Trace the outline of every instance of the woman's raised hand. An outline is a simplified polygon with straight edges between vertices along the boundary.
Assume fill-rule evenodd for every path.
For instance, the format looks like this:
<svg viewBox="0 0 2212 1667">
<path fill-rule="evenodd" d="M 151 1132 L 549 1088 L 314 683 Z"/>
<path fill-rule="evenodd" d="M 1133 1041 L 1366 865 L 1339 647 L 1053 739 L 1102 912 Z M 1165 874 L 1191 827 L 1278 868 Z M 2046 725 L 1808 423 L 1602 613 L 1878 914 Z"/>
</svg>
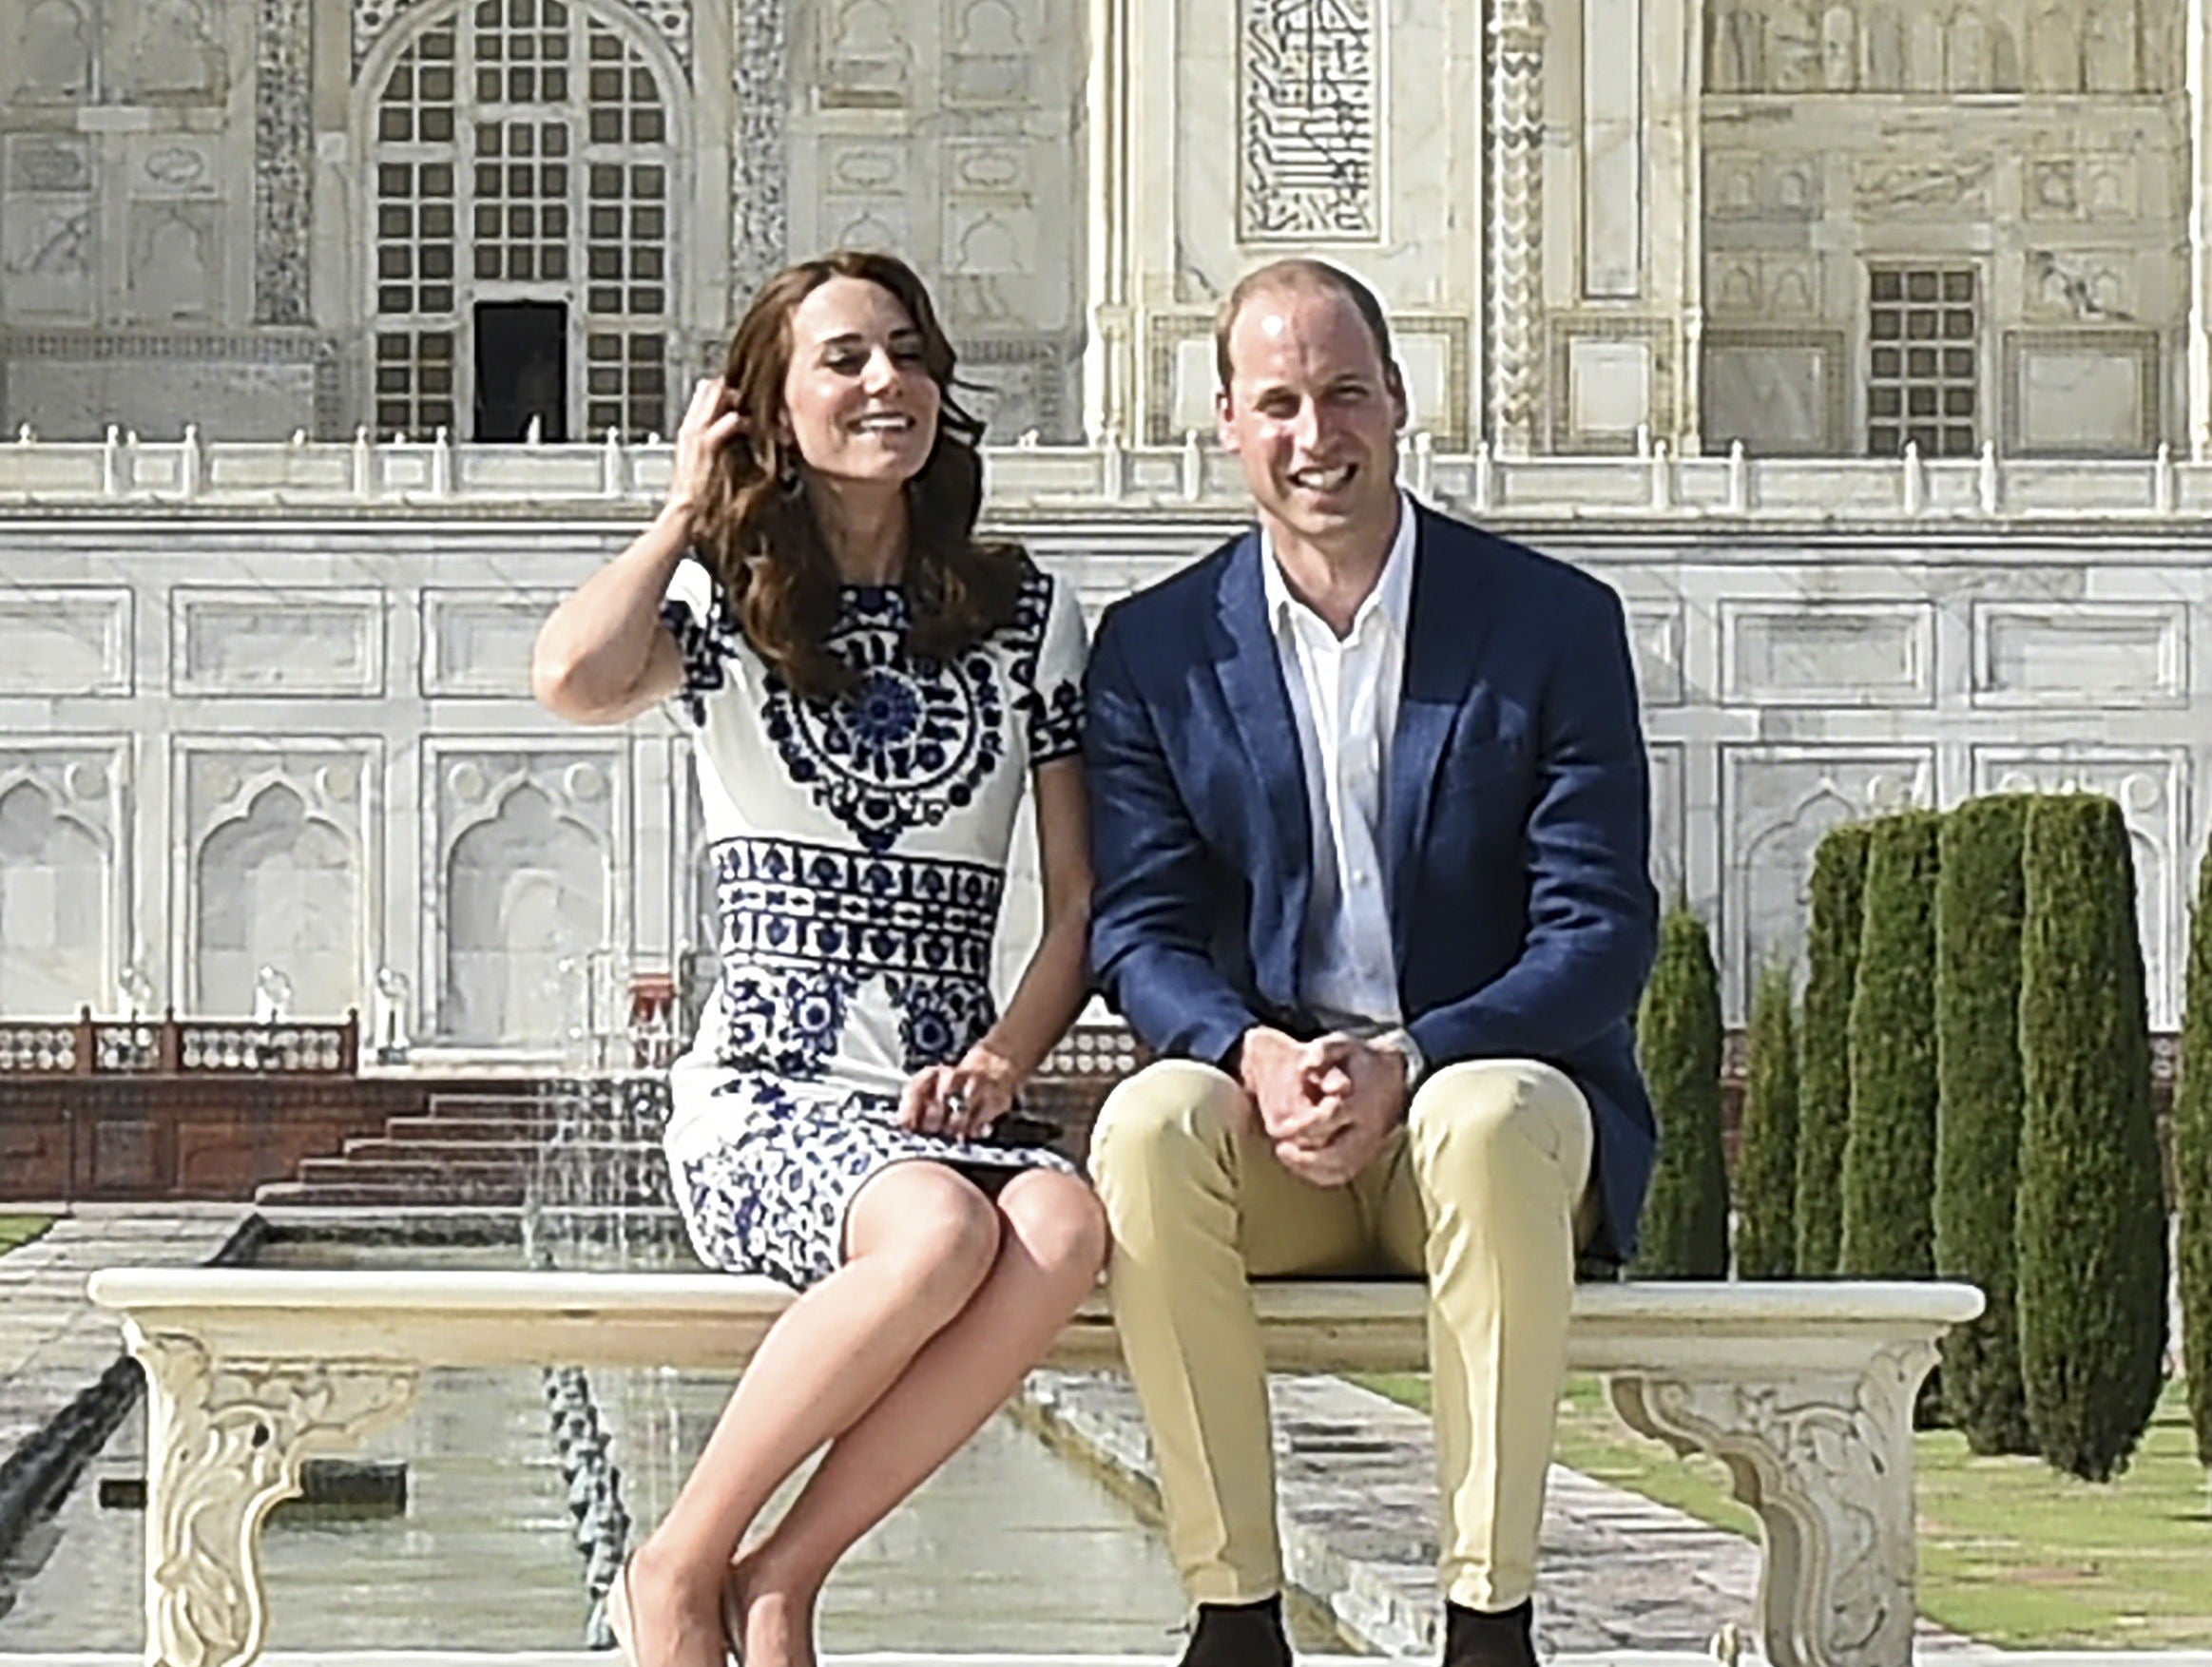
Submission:
<svg viewBox="0 0 2212 1667">
<path fill-rule="evenodd" d="M 733 402 L 733 390 L 718 376 L 700 379 L 676 434 L 674 462 L 668 496 L 670 506 L 687 514 L 695 512 L 702 502 L 720 450 L 739 430 L 742 416 Z"/>
</svg>

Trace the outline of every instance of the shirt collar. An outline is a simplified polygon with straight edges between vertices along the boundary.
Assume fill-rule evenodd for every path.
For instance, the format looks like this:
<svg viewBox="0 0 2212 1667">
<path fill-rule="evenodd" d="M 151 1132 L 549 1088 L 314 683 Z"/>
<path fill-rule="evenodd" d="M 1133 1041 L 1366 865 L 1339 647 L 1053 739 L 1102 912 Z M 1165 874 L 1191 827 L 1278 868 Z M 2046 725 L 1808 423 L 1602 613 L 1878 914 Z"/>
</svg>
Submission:
<svg viewBox="0 0 2212 1667">
<path fill-rule="evenodd" d="M 1402 640 L 1407 632 L 1414 566 L 1415 511 L 1412 501 L 1401 488 L 1396 528 L 1375 585 L 1356 611 L 1347 642 L 1357 637 L 1370 615 L 1378 614 L 1393 634 Z M 1318 616 L 1290 591 L 1278 561 L 1271 538 L 1263 523 L 1260 530 L 1263 596 L 1271 627 L 1279 632 L 1301 614 L 1318 622 Z"/>
</svg>

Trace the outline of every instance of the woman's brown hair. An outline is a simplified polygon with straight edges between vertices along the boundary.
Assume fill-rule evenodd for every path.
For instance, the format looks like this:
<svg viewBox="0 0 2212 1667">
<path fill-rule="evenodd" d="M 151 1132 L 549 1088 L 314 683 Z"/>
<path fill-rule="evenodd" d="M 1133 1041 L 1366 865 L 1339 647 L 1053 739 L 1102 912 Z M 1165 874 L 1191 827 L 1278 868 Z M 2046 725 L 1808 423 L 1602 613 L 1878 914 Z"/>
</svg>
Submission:
<svg viewBox="0 0 2212 1667">
<path fill-rule="evenodd" d="M 768 664 L 800 694 L 827 699 L 849 691 L 856 675 L 823 646 L 837 615 L 839 576 L 803 489 L 797 446 L 781 436 L 785 382 L 792 357 L 791 315 L 807 294 L 836 277 L 875 283 L 899 301 L 920 336 L 922 363 L 941 393 L 941 410 L 934 442 L 923 468 L 905 484 L 910 538 L 903 579 L 913 622 L 908 645 L 924 659 L 949 660 L 1012 618 L 1022 576 L 1018 552 L 1010 546 L 978 544 L 972 536 L 982 498 L 982 466 L 977 445 L 984 424 L 957 404 L 952 390 L 956 356 L 919 278 L 902 260 L 877 252 L 841 251 L 789 266 L 762 286 L 735 332 L 722 374 L 741 416 L 740 431 L 720 453 L 695 524 L 695 545 L 722 587 L 750 643 Z"/>
</svg>

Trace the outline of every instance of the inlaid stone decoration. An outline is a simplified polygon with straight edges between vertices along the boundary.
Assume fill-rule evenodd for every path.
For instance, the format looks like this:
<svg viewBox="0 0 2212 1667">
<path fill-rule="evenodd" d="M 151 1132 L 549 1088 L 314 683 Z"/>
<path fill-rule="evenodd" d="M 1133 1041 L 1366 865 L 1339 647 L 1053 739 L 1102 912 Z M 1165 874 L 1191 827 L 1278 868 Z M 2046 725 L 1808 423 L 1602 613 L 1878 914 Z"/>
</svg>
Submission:
<svg viewBox="0 0 2212 1667">
<path fill-rule="evenodd" d="M 307 247 L 312 225 L 311 0 L 259 0 L 255 123 L 254 320 L 260 324 L 301 324 L 310 322 Z"/>
<path fill-rule="evenodd" d="M 84 1006 L 105 1006 L 125 951 L 118 947 L 117 845 L 126 754 L 121 742 L 109 746 L 13 744 L 0 750 L 0 1011 L 14 1017 L 67 1017 Z"/>
<path fill-rule="evenodd" d="M 1241 163 L 1238 198 L 1240 236 L 1245 241 L 1369 241 L 1382 236 L 1380 199 L 1382 130 L 1378 116 L 1382 39 L 1378 0 L 1240 0 Z"/>
<path fill-rule="evenodd" d="M 689 67 L 693 49 L 692 8 L 689 0 L 610 0 L 610 4 L 623 6 L 647 23 L 667 45 L 679 63 Z M 401 15 L 415 10 L 422 0 L 353 0 L 351 35 L 353 63 L 356 72 L 371 49 Z"/>
<path fill-rule="evenodd" d="M 135 0 L 135 4 L 104 9 L 103 79 L 110 94 L 126 103 L 216 104 L 226 95 L 230 69 L 220 38 L 221 0 Z"/>
<path fill-rule="evenodd" d="M 93 14 L 80 0 L 20 0 L 0 15 L 0 102 L 15 105 L 66 104 L 82 98 L 90 90 L 95 29 Z"/>
<path fill-rule="evenodd" d="M 733 316 L 749 299 L 754 290 L 787 260 L 790 88 L 785 0 L 735 0 L 733 83 L 736 108 L 732 148 L 734 232 L 731 288 Z"/>
<path fill-rule="evenodd" d="M 134 321 L 156 325 L 173 322 L 211 322 L 221 312 L 223 275 L 221 204 L 199 201 L 132 203 L 129 220 L 128 308 Z"/>
<path fill-rule="evenodd" d="M 89 140 L 74 134 L 15 133 L 0 137 L 6 159 L 0 200 L 0 314 L 68 323 L 88 320 L 95 311 L 100 220 Z"/>
</svg>

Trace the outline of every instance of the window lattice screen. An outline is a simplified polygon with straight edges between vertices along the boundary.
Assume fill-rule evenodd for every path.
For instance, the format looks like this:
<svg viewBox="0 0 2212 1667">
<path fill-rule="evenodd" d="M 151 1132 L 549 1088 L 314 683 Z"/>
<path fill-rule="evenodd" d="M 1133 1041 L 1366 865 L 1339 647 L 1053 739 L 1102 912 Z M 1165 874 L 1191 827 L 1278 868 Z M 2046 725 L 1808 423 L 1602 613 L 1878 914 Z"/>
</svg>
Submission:
<svg viewBox="0 0 2212 1667">
<path fill-rule="evenodd" d="M 1972 456 L 1978 447 L 1979 374 L 1977 274 L 1972 266 L 1878 266 L 1870 269 L 1870 351 L 1868 394 L 1868 453 L 1895 457 L 1912 441 L 1925 457 Z"/>
<path fill-rule="evenodd" d="M 470 311 L 476 301 L 566 302 L 585 375 L 565 395 L 589 433 L 614 428 L 631 436 L 666 430 L 670 294 L 667 278 L 672 164 L 667 110 L 657 73 L 635 44 L 569 0 L 473 0 L 461 13 L 420 33 L 388 75 L 376 104 L 375 429 L 385 435 L 455 429 L 473 393 Z"/>
</svg>

